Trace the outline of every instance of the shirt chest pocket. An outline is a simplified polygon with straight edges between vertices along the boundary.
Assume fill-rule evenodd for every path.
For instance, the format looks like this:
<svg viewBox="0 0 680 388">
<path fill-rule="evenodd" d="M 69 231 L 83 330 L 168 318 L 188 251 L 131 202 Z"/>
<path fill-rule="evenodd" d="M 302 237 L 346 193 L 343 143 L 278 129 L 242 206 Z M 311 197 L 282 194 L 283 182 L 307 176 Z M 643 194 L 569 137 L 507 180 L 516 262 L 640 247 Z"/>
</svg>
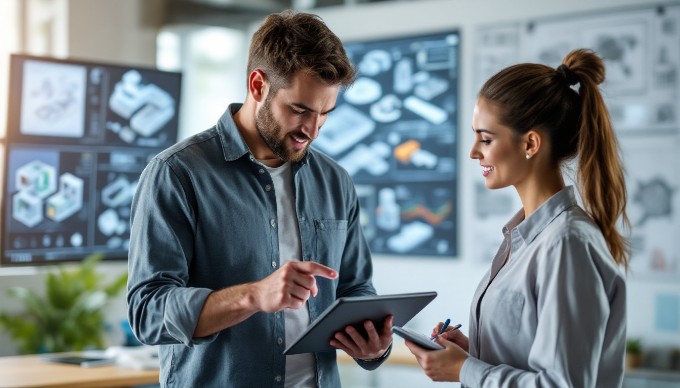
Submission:
<svg viewBox="0 0 680 388">
<path fill-rule="evenodd" d="M 348 224 L 347 220 L 337 220 L 315 219 L 314 222 L 315 236 L 314 240 L 316 257 L 314 258 L 317 262 L 336 269 L 339 269 L 342 256 L 347 238 L 347 228 Z"/>
<path fill-rule="evenodd" d="M 498 330 L 506 334 L 516 335 L 520 333 L 523 309 L 525 302 L 524 294 L 516 291 L 504 290 L 498 294 L 498 301 L 492 314 L 492 318 L 495 322 L 494 326 L 498 327 Z"/>
</svg>

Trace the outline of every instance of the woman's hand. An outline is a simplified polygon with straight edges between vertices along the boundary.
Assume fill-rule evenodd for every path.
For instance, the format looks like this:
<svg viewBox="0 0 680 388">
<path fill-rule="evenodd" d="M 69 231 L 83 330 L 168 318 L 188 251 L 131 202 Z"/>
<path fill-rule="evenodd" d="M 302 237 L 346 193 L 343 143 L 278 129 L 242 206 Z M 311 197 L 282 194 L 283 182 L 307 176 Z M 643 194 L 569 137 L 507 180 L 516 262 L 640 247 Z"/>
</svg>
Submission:
<svg viewBox="0 0 680 388">
<path fill-rule="evenodd" d="M 456 329 L 455 330 L 451 327 L 448 327 L 440 336 L 456 344 L 460 347 L 466 352 L 469 352 L 469 341 L 468 337 L 463 334 L 460 330 Z M 433 331 L 432 335 L 436 336 L 442 326 L 441 322 Z"/>
<path fill-rule="evenodd" d="M 460 372 L 465 361 L 469 357 L 468 353 L 457 344 L 444 338 L 447 332 L 437 337 L 437 342 L 446 348 L 439 350 L 427 350 L 406 339 L 405 344 L 416 358 L 426 375 L 434 381 L 445 381 L 456 382 L 460 380 Z M 459 332 L 457 329 L 452 332 Z M 466 340 L 468 339 L 461 334 Z"/>
</svg>

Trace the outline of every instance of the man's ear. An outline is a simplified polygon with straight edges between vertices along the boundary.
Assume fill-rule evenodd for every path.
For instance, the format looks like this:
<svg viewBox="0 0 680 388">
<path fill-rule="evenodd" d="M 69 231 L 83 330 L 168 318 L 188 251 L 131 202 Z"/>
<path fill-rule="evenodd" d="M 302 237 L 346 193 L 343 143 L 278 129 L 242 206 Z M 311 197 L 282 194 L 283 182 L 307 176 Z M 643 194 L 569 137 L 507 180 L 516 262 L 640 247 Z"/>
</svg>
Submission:
<svg viewBox="0 0 680 388">
<path fill-rule="evenodd" d="M 266 76 L 262 70 L 257 68 L 250 73 L 248 81 L 248 86 L 249 92 L 255 101 L 259 102 L 263 102 L 267 95 L 269 89 L 269 85 L 267 81 Z"/>
<path fill-rule="evenodd" d="M 532 157 L 538 153 L 541 149 L 542 143 L 542 136 L 540 132 L 536 130 L 532 129 L 523 135 L 524 141 L 525 152 L 528 159 Z"/>
</svg>

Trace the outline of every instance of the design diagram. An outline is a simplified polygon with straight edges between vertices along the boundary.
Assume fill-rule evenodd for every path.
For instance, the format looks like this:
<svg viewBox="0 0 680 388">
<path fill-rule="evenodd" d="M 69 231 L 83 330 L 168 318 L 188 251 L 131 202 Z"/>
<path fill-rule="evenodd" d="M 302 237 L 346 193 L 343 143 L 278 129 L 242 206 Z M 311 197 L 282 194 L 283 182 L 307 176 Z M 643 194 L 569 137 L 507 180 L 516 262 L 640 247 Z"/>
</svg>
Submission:
<svg viewBox="0 0 680 388">
<path fill-rule="evenodd" d="M 129 215 L 130 204 L 137 186 L 138 180 L 130 181 L 126 175 L 118 175 L 105 185 L 101 191 L 101 204 L 103 211 L 97 216 L 97 229 L 103 235 L 104 242 L 109 249 L 126 249 L 129 242 Z"/>
<path fill-rule="evenodd" d="M 138 136 L 151 137 L 160 131 L 175 115 L 175 99 L 166 91 L 153 84 L 143 84 L 141 74 L 136 70 L 129 70 L 123 75 L 122 80 L 116 83 L 114 90 L 109 100 L 109 106 L 112 111 L 128 121 L 128 123 L 122 123 L 114 121 L 107 122 L 107 128 L 117 134 L 125 143 L 133 143 Z"/>
<path fill-rule="evenodd" d="M 82 137 L 85 132 L 84 120 L 85 112 L 86 69 L 82 66 L 68 64 L 46 63 L 35 61 L 27 61 L 24 66 L 24 72 L 23 89 L 21 105 L 21 125 L 20 132 L 25 135 L 76 138 Z"/>
<path fill-rule="evenodd" d="M 438 34 L 350 44 L 345 48 L 358 70 L 358 78 L 354 84 L 338 97 L 337 108 L 328 118 L 314 143 L 315 147 L 332 157 L 351 175 L 355 183 L 363 188 L 359 194 L 362 207 L 362 226 L 373 252 L 412 255 L 455 256 L 456 250 L 455 210 L 456 186 L 456 146 L 458 66 L 458 34 L 453 31 Z"/>
<path fill-rule="evenodd" d="M 13 218 L 30 228 L 35 226 L 44 220 L 44 215 L 57 222 L 61 222 L 76 213 L 83 205 L 83 180 L 70 173 L 65 173 L 59 176 L 57 185 L 57 175 L 54 167 L 37 160 L 21 166 L 16 173 L 16 186 L 18 191 L 13 197 Z"/>
</svg>

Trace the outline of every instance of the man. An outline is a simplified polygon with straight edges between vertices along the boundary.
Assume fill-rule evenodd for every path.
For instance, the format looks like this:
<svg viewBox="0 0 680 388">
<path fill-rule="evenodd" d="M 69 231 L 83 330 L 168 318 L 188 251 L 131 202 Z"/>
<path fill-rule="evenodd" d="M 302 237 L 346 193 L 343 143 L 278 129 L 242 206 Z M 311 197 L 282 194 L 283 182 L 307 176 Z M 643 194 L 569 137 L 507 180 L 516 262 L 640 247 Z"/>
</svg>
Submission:
<svg viewBox="0 0 680 388">
<path fill-rule="evenodd" d="M 143 343 L 160 345 L 161 385 L 174 387 L 225 386 L 262 387 L 334 387 L 340 385 L 334 352 L 284 356 L 282 350 L 338 297 L 374 294 L 370 253 L 360 227 L 358 200 L 349 175 L 328 157 L 309 147 L 335 105 L 339 87 L 351 85 L 356 74 L 338 38 L 315 15 L 288 12 L 268 16 L 251 41 L 248 66 L 248 94 L 243 105 L 231 104 L 216 126 L 181 142 L 157 155 L 142 173 L 132 207 L 128 289 L 129 319 L 136 335 Z M 382 327 L 375 327 L 370 321 L 364 322 L 365 336 L 352 326 L 337 334 L 329 343 L 351 355 L 364 369 L 375 369 L 390 354 L 392 317 L 387 317 Z"/>
</svg>

